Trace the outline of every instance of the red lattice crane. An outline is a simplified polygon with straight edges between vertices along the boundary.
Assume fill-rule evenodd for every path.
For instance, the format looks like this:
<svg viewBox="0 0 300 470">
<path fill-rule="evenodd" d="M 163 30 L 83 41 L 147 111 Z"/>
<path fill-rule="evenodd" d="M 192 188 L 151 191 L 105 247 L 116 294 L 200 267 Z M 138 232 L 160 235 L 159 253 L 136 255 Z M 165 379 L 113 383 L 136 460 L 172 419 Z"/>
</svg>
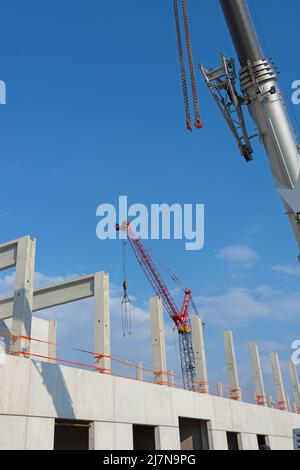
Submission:
<svg viewBox="0 0 300 470">
<path fill-rule="evenodd" d="M 193 391 L 195 379 L 195 364 L 190 325 L 189 309 L 191 304 L 195 307 L 192 298 L 192 291 L 182 286 L 180 282 L 176 276 L 169 272 L 173 280 L 182 288 L 184 295 L 183 301 L 180 309 L 178 309 L 174 300 L 165 282 L 157 268 L 152 258 L 150 251 L 136 235 L 131 227 L 130 222 L 125 222 L 121 225 L 117 224 L 116 230 L 125 232 L 130 245 L 139 263 L 156 294 L 162 301 L 164 307 L 171 318 L 178 332 L 179 340 L 181 365 L 184 388 Z"/>
</svg>

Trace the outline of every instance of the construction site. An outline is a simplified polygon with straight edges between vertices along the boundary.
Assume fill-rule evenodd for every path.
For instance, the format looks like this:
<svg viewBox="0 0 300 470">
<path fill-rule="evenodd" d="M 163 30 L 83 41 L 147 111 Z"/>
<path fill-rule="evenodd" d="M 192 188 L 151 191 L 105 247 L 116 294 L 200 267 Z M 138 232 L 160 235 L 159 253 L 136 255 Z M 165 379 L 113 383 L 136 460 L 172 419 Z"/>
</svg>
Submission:
<svg viewBox="0 0 300 470">
<path fill-rule="evenodd" d="M 105 241 L 101 241 L 96 273 L 67 276 L 63 272 L 55 278 L 38 283 L 44 255 L 44 240 L 39 247 L 39 237 L 26 231 L 11 239 L 0 241 L 0 272 L 8 277 L 0 277 L 0 450 L 149 450 L 156 451 L 241 450 L 300 450 L 300 388 L 297 363 L 292 357 L 285 363 L 286 373 L 282 370 L 283 362 L 270 335 L 271 348 L 262 360 L 259 342 L 264 311 L 251 334 L 242 333 L 247 352 L 247 366 L 240 364 L 235 350 L 239 327 L 233 333 L 231 316 L 222 318 L 222 325 L 228 325 L 217 337 L 225 353 L 219 358 L 227 381 L 215 381 L 216 373 L 208 366 L 210 354 L 216 354 L 212 340 L 207 344 L 207 325 L 214 324 L 206 309 L 202 313 L 203 300 L 181 281 L 180 264 L 176 263 L 176 253 L 171 253 L 178 275 L 172 272 L 141 237 L 133 220 L 117 220 L 114 226 L 115 237 L 121 239 L 113 241 L 122 251 L 117 295 L 115 277 L 101 259 L 101 252 L 110 251 Z M 299 250 L 300 246 L 300 157 L 297 139 L 279 82 L 276 66 L 264 53 L 246 0 L 219 0 L 216 4 L 229 31 L 238 60 L 229 59 L 222 52 L 220 65 L 214 69 L 201 65 L 194 67 L 188 12 L 186 1 L 169 0 L 171 12 L 174 16 L 185 109 L 187 131 L 204 129 L 197 89 L 198 74 L 206 86 L 205 92 L 217 105 L 220 120 L 225 119 L 228 140 L 233 135 L 235 148 L 247 165 L 252 162 L 254 154 L 253 138 L 267 154 L 273 182 L 282 200 L 285 213 L 285 225 L 289 224 Z M 140 301 L 138 314 L 146 316 L 149 332 L 136 343 L 134 333 L 137 317 L 137 301 L 131 290 L 128 262 L 129 254 L 134 260 L 137 277 L 148 286 L 152 295 Z M 63 327 L 55 310 L 69 305 L 73 316 L 77 315 L 84 300 L 89 300 L 90 318 L 82 314 L 82 325 L 76 319 L 66 342 L 60 332 Z M 90 245 L 82 243 L 83 251 L 70 258 L 76 272 L 81 272 L 74 263 L 83 262 Z M 122 334 L 133 346 L 131 352 L 122 347 Z M 265 370 L 269 370 L 273 396 L 267 391 L 271 388 L 265 379 Z M 86 324 L 93 337 L 92 345 L 85 339 Z M 52 268 L 59 260 L 59 255 L 47 260 Z M 113 328 L 116 311 L 121 333 Z M 286 336 L 292 339 L 296 325 L 291 325 Z M 2 287 L 9 282 L 10 294 Z M 175 354 L 170 345 L 170 336 L 174 342 Z M 250 389 L 245 389 L 241 383 L 250 383 Z M 284 313 L 289 320 L 288 302 Z M 249 128 L 249 120 L 253 125 L 253 135 Z M 191 115 L 191 107 L 195 113 L 194 123 Z M 253 331 L 259 339 L 252 341 Z M 60 245 L 58 233 L 55 244 Z M 58 214 L 57 230 L 61 222 Z"/>
</svg>

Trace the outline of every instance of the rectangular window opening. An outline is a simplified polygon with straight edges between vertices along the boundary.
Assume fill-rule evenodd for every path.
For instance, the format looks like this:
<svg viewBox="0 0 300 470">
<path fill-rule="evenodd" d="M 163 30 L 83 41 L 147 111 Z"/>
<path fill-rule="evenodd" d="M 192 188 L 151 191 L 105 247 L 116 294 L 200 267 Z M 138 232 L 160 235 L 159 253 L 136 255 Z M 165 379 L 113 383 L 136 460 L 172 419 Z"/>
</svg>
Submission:
<svg viewBox="0 0 300 470">
<path fill-rule="evenodd" d="M 179 417 L 179 425 L 181 446 L 181 450 L 209 450 L 208 432 L 207 425 L 207 421 L 203 420 L 185 418 Z"/>
<path fill-rule="evenodd" d="M 91 423 L 86 421 L 69 420 L 55 419 L 54 446 L 54 450 L 89 450 L 89 434 Z"/>
</svg>

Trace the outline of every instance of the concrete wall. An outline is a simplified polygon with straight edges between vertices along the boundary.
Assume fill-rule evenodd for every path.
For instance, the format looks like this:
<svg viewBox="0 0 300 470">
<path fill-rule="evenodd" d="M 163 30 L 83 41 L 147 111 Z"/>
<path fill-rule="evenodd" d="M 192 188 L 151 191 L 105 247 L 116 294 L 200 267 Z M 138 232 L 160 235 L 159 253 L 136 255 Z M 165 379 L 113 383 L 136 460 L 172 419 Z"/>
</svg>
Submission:
<svg viewBox="0 0 300 470">
<path fill-rule="evenodd" d="M 178 417 L 208 420 L 210 449 L 227 449 L 226 431 L 239 432 L 242 449 L 257 449 L 256 433 L 268 436 L 272 449 L 293 449 L 292 430 L 300 427 L 300 415 L 290 413 L 222 398 L 175 389 L 171 387 L 156 385 L 43 362 L 39 362 L 7 355 L 5 363 L 0 365 L 0 449 L 48 449 L 53 447 L 54 427 L 54 418 L 75 419 L 95 422 L 90 438 L 90 446 L 94 449 L 132 449 L 132 424 L 140 424 L 156 426 L 155 435 L 157 449 L 176 449 L 180 447 Z"/>
<path fill-rule="evenodd" d="M 32 316 L 31 333 L 31 337 L 32 339 L 30 349 L 32 354 L 39 356 L 44 356 L 45 358 L 40 360 L 48 360 L 46 358 L 55 356 L 55 344 L 53 345 L 49 344 L 50 341 L 56 342 L 56 331 L 55 333 L 56 322 L 42 319 Z M 4 320 L 3 322 L 9 331 L 11 331 L 12 325 L 12 318 Z M 9 337 L 6 338 L 7 347 L 9 347 Z M 40 341 L 34 341 L 34 339 L 38 340 Z"/>
</svg>

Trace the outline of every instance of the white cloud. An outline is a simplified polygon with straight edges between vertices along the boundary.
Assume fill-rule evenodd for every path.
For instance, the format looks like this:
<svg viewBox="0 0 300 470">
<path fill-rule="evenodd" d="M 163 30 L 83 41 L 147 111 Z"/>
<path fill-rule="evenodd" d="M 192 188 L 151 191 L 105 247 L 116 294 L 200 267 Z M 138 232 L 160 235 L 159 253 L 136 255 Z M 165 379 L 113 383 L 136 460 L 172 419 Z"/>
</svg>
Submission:
<svg viewBox="0 0 300 470">
<path fill-rule="evenodd" d="M 254 317 L 268 315 L 268 307 L 262 302 L 249 290 L 240 288 L 231 288 L 223 295 L 207 297 L 209 296 L 196 297 L 195 299 L 198 305 L 200 315 L 203 315 L 207 321 L 211 321 L 228 324 L 233 318 L 240 319 L 250 318 Z"/>
<path fill-rule="evenodd" d="M 263 341 L 259 341 L 259 348 L 261 352 L 268 353 L 275 352 L 283 350 L 286 350 L 286 345 L 284 341 L 278 342 L 280 341 L 269 340 L 265 340 Z"/>
<path fill-rule="evenodd" d="M 233 245 L 225 247 L 218 252 L 217 258 L 228 262 L 234 265 L 247 268 L 253 266 L 258 259 L 258 254 L 251 248 L 249 246 L 236 244 L 238 245 Z"/>
<path fill-rule="evenodd" d="M 14 281 L 15 277 L 14 273 L 10 274 L 6 274 L 3 278 L 0 279 L 0 297 L 4 297 L 12 295 L 14 287 Z"/>
<path fill-rule="evenodd" d="M 239 324 L 247 319 L 247 323 L 264 318 L 268 319 L 272 318 L 275 320 L 286 321 L 299 318 L 300 293 L 288 293 L 277 291 L 268 286 L 260 286 L 254 289 L 244 288 L 232 288 L 227 290 L 224 294 L 216 296 L 207 296 L 195 297 L 198 307 L 200 315 L 204 317 L 206 321 L 229 326 L 234 323 Z"/>
<path fill-rule="evenodd" d="M 289 275 L 298 277 L 299 275 L 300 277 L 300 266 L 298 265 L 274 265 L 273 267 L 272 265 L 272 270 L 276 272 Z"/>
</svg>

